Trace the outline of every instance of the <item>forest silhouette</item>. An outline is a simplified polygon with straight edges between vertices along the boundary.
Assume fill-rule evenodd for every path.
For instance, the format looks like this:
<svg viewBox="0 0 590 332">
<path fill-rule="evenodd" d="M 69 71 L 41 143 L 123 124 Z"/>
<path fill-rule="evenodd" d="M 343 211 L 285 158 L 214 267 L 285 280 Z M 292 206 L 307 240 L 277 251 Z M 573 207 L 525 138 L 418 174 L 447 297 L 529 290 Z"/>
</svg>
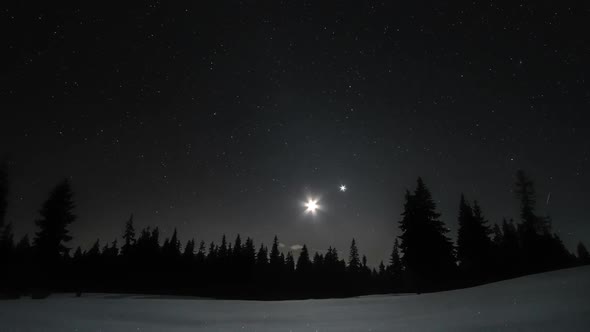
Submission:
<svg viewBox="0 0 590 332">
<path fill-rule="evenodd" d="M 65 179 L 54 188 L 39 211 L 39 217 L 35 222 L 37 229 L 31 240 L 27 234 L 15 242 L 12 225 L 5 222 L 9 190 L 8 170 L 4 165 L 0 171 L 0 297 L 17 297 L 27 295 L 40 299 L 54 292 L 99 292 L 167 294 L 247 299 L 293 299 L 355 296 L 365 294 L 438 291 L 471 286 L 524 275 L 590 263 L 590 254 L 581 241 L 577 247 L 577 255 L 569 252 L 558 236 L 552 232 L 550 219 L 538 215 L 535 209 L 534 184 L 523 171 L 517 171 L 514 189 L 521 209 L 518 222 L 504 219 L 500 224 L 489 224 L 479 203 L 460 196 L 458 210 L 458 231 L 456 244 L 449 238 L 449 230 L 441 220 L 434 200 L 424 181 L 419 177 L 414 191 L 406 191 L 401 218 L 398 222 L 401 233 L 395 240 L 389 261 L 380 263 L 377 268 L 368 267 L 366 256 L 361 254 L 353 238 L 347 256 L 330 246 L 325 253 L 311 253 L 305 245 L 297 253 L 281 251 L 278 236 L 274 237 L 270 248 L 263 244 L 256 244 L 252 238 L 242 238 L 239 234 L 231 241 L 224 234 L 219 243 L 189 240 L 182 244 L 176 229 L 169 238 L 162 239 L 158 227 L 135 228 L 132 214 L 122 227 L 121 241 L 103 242 L 98 239 L 87 251 L 78 246 L 74 251 L 67 244 L 73 239 L 67 227 L 76 221 L 74 195 L 70 181 Z"/>
</svg>

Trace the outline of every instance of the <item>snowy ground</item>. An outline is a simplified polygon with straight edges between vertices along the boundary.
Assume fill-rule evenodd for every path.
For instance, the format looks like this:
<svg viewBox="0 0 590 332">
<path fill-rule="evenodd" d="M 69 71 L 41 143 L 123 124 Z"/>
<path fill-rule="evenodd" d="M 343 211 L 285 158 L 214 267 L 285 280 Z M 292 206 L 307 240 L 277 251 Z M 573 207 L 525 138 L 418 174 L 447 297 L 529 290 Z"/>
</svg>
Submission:
<svg viewBox="0 0 590 332">
<path fill-rule="evenodd" d="M 552 272 L 505 281 L 474 288 L 430 294 L 395 296 L 374 296 L 346 299 L 263 302 L 114 295 L 88 295 L 78 298 L 68 295 L 56 295 L 44 300 L 21 299 L 0 301 L 0 331 L 471 331 L 590 331 L 590 266 Z"/>
</svg>

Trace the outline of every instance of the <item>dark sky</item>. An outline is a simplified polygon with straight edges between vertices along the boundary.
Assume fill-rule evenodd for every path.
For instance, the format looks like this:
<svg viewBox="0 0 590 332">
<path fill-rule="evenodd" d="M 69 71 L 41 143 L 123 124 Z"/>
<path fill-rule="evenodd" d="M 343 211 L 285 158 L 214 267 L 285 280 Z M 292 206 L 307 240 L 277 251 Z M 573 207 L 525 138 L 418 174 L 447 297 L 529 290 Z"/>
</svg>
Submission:
<svg viewBox="0 0 590 332">
<path fill-rule="evenodd" d="M 72 180 L 76 196 L 78 221 L 72 226 L 73 244 L 87 246 L 98 237 L 108 241 L 121 234 L 125 220 L 134 212 L 137 228 L 159 225 L 167 237 L 176 226 L 183 242 L 190 238 L 218 241 L 225 232 L 232 240 L 238 232 L 269 244 L 276 233 L 286 246 L 305 243 L 313 250 L 336 246 L 345 257 L 353 235 L 372 265 L 388 257 L 395 237 L 405 189 L 414 187 L 419 175 L 431 189 L 445 221 L 455 237 L 460 192 L 478 200 L 491 223 L 518 216 L 516 199 L 511 191 L 515 170 L 523 168 L 536 180 L 539 213 L 552 215 L 554 229 L 571 249 L 580 239 L 590 244 L 590 222 L 587 209 L 590 196 L 590 39 L 590 6 L 584 1 L 452 1 L 452 6 L 441 1 L 292 1 L 195 1 L 188 3 L 145 1 L 140 5 L 121 2 L 115 7 L 99 2 L 78 6 L 63 2 L 42 7 L 23 2 L 1 10 L 4 63 L 1 82 L 0 152 L 9 159 L 12 185 L 8 217 L 15 225 L 18 236 L 34 231 L 33 220 L 51 188 L 65 176 Z M 304 214 L 301 203 L 309 193 L 321 197 L 322 210 L 314 217 Z M 345 184 L 349 190 L 339 193 L 338 185 Z"/>
</svg>

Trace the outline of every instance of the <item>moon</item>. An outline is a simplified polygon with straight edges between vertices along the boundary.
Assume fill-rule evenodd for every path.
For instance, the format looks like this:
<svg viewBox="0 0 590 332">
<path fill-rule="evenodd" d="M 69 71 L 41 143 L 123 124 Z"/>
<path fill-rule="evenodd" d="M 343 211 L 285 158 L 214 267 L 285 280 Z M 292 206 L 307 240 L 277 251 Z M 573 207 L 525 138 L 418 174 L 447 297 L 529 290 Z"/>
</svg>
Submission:
<svg viewBox="0 0 590 332">
<path fill-rule="evenodd" d="M 319 206 L 318 202 L 318 200 L 319 199 L 309 198 L 307 202 L 303 205 L 306 207 L 306 213 L 310 213 L 313 215 L 315 215 L 317 210 L 321 207 Z"/>
</svg>

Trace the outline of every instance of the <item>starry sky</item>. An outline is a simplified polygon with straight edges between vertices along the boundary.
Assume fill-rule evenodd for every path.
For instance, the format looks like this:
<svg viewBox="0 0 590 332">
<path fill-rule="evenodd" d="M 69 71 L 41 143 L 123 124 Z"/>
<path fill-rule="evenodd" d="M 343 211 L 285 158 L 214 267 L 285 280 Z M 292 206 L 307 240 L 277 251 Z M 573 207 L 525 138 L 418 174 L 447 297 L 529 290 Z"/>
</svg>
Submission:
<svg viewBox="0 0 590 332">
<path fill-rule="evenodd" d="M 177 226 L 182 241 L 193 238 L 217 242 L 224 232 L 232 240 L 237 233 L 270 244 L 275 233 L 287 248 L 305 243 L 314 251 L 336 246 L 346 258 L 352 236 L 373 266 L 389 255 L 398 227 L 405 189 L 412 189 L 420 175 L 431 189 L 443 218 L 455 238 L 460 193 L 478 200 L 491 223 L 519 216 L 512 186 L 516 169 L 524 169 L 536 180 L 539 212 L 553 217 L 553 227 L 571 249 L 580 240 L 590 243 L 590 222 L 586 208 L 590 194 L 590 61 L 590 4 L 580 1 L 414 1 L 274 1 L 125 2 L 113 7 L 103 3 L 2 4 L 0 19 L 4 33 L 0 110 L 0 152 L 9 162 L 11 189 L 8 221 L 13 222 L 18 237 L 34 231 L 34 220 L 51 187 L 64 177 L 70 177 L 76 196 L 78 221 L 72 225 L 73 245 L 89 246 L 97 237 L 109 241 L 121 235 L 125 221 L 133 212 L 137 228 L 159 225 L 165 237 Z M 322 209 L 314 216 L 304 213 L 303 203 L 308 194 L 318 198 Z M 338 191 L 341 184 L 347 185 L 347 192 Z"/>
</svg>

